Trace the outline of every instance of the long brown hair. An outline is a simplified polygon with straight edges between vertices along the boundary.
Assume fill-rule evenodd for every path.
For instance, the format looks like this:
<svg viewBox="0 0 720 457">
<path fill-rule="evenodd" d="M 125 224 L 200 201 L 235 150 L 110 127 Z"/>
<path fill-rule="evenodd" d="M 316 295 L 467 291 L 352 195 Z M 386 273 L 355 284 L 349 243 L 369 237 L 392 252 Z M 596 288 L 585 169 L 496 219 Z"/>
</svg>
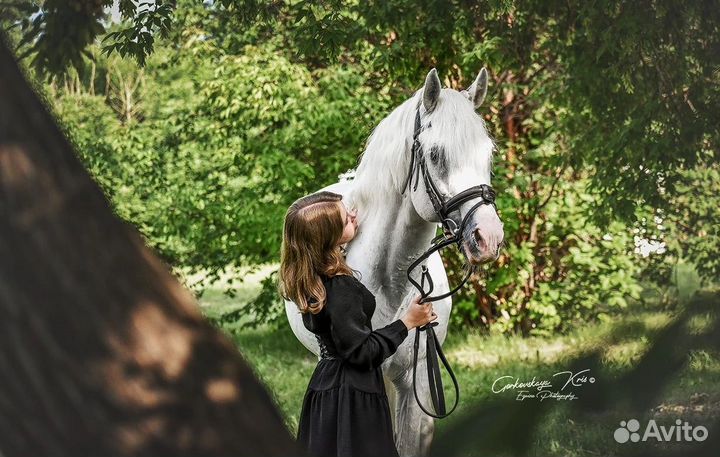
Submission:
<svg viewBox="0 0 720 457">
<path fill-rule="evenodd" d="M 326 301 L 326 292 L 320 274 L 330 277 L 340 274 L 352 275 L 353 271 L 346 263 L 338 244 L 342 236 L 345 224 L 340 206 L 341 194 L 326 191 L 322 191 L 298 199 L 289 208 L 285 215 L 279 274 L 279 292 L 285 298 L 295 302 L 301 313 L 311 312 L 315 314 L 321 311 Z M 309 301 L 312 296 L 314 302 Z"/>
</svg>

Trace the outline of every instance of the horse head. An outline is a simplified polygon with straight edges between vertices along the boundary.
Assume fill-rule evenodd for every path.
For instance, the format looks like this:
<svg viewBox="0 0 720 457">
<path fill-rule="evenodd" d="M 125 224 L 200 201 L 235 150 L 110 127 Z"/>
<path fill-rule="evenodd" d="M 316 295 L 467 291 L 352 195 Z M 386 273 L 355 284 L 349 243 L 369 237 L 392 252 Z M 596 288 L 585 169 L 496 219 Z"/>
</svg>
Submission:
<svg viewBox="0 0 720 457">
<path fill-rule="evenodd" d="M 494 143 L 487 132 L 484 121 L 475 111 L 482 103 L 487 91 L 488 72 L 483 68 L 469 88 L 461 91 L 442 87 L 435 68 L 428 73 L 424 86 L 413 98 L 416 102 L 415 122 L 412 135 L 407 138 L 405 160 L 410 169 L 406 181 L 414 209 L 421 218 L 427 221 L 457 227 L 462 240 L 461 246 L 469 262 L 475 265 L 496 260 L 504 239 L 503 227 L 494 204 L 494 192 L 490 186 Z M 463 198 L 445 214 L 439 208 L 464 192 L 478 186 L 468 198 Z"/>
</svg>

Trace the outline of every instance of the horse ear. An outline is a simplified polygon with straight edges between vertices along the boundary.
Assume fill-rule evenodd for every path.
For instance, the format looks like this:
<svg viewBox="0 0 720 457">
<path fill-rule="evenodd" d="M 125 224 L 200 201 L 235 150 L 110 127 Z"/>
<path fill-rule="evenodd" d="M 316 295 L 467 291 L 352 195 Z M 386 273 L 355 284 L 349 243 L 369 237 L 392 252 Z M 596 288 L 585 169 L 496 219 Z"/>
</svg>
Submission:
<svg viewBox="0 0 720 457">
<path fill-rule="evenodd" d="M 426 77 L 423 94 L 423 104 L 426 112 L 432 112 L 436 106 L 439 99 L 441 88 L 441 84 L 436 69 L 432 68 Z"/>
<path fill-rule="evenodd" d="M 467 90 L 468 91 L 463 91 L 469 99 L 473 104 L 476 110 L 483 102 L 487 92 L 488 76 L 486 68 L 483 67 L 480 71 L 474 82 L 472 84 Z"/>
</svg>

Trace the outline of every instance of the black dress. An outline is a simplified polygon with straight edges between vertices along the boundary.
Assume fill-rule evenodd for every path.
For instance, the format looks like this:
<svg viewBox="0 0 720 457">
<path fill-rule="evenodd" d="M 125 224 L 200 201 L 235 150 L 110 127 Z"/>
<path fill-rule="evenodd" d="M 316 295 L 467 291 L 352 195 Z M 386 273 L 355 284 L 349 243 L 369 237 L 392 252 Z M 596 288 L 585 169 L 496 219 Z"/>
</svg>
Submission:
<svg viewBox="0 0 720 457">
<path fill-rule="evenodd" d="M 321 358 L 311 377 L 303 402 L 298 431 L 298 441 L 311 457 L 397 457 L 398 453 L 394 443 L 390 411 L 380 366 L 385 359 L 393 354 L 409 333 L 405 324 L 399 319 L 384 327 L 373 331 L 371 325 L 371 318 L 376 307 L 375 297 L 362 283 L 352 276 L 339 275 L 323 279 L 327 294 L 327 302 L 318 314 L 307 313 L 302 316 L 305 327 L 316 335 L 321 348 Z"/>
</svg>

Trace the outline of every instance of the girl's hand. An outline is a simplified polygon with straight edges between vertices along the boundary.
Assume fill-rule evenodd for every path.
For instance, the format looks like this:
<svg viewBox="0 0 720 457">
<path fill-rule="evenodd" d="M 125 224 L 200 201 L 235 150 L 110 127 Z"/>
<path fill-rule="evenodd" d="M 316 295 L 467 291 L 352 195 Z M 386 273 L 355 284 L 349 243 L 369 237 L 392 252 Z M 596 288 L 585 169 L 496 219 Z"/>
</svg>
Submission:
<svg viewBox="0 0 720 457">
<path fill-rule="evenodd" d="M 437 319 L 437 316 L 434 312 L 432 302 L 422 304 L 418 303 L 422 296 L 416 295 L 411 302 L 405 314 L 401 319 L 408 329 L 409 331 L 413 328 L 422 326 Z"/>
</svg>

